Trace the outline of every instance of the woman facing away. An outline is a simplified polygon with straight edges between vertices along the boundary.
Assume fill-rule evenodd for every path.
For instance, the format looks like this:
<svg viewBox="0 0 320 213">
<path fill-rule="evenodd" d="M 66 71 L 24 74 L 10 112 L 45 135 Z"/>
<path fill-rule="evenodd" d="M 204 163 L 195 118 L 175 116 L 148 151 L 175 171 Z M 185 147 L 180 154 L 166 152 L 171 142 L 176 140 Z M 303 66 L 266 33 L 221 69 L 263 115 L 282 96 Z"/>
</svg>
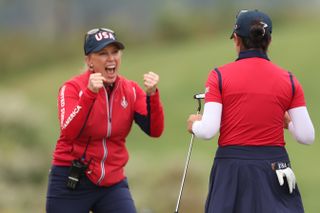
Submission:
<svg viewBox="0 0 320 213">
<path fill-rule="evenodd" d="M 266 14 L 257 10 L 243 10 L 238 14 L 232 36 L 238 56 L 235 62 L 232 62 L 217 68 L 210 72 L 206 84 L 205 102 L 203 115 L 190 115 L 187 123 L 189 132 L 194 133 L 197 138 L 210 139 L 220 131 L 217 149 L 210 177 L 209 189 L 205 209 L 205 213 L 300 213 L 304 212 L 301 198 L 285 147 L 284 134 L 284 127 L 288 129 L 300 144 L 312 144 L 314 140 L 314 128 L 307 109 L 302 86 L 292 74 L 271 62 L 267 55 L 267 51 L 271 41 L 272 25 L 270 17 Z"/>
<path fill-rule="evenodd" d="M 127 179 L 124 172 L 124 167 L 128 160 L 128 153 L 125 143 L 134 120 L 145 133 L 152 137 L 158 137 L 162 134 L 164 126 L 164 115 L 157 85 L 159 81 L 159 76 L 153 72 L 149 72 L 144 75 L 144 81 L 145 91 L 135 82 L 127 79 L 119 74 L 124 45 L 116 39 L 116 35 L 112 30 L 104 28 L 97 28 L 86 33 L 84 44 L 85 61 L 88 68 L 84 73 L 74 77 L 63 84 L 59 91 L 58 104 L 60 127 L 60 134 L 53 155 L 52 167 L 49 176 L 46 207 L 47 213 L 87 213 L 91 211 L 95 213 L 135 213 L 136 209 L 129 189 Z"/>
</svg>

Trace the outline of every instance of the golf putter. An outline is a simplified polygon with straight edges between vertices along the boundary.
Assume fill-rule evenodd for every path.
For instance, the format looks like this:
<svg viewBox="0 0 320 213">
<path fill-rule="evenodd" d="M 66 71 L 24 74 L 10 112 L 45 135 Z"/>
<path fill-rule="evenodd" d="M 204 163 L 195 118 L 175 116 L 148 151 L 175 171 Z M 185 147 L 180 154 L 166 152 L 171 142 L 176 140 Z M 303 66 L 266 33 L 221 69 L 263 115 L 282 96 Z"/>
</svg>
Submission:
<svg viewBox="0 0 320 213">
<path fill-rule="evenodd" d="M 180 202 L 184 186 L 186 176 L 190 160 L 193 144 L 194 138 L 194 134 L 192 134 L 190 142 L 188 151 L 185 165 L 183 175 L 181 184 L 178 198 L 175 211 L 174 213 L 178 213 Z M 201 110 L 201 99 L 204 99 L 205 95 L 206 94 L 200 93 L 194 95 L 194 100 L 195 98 L 198 102 L 197 114 L 199 114 Z"/>
</svg>

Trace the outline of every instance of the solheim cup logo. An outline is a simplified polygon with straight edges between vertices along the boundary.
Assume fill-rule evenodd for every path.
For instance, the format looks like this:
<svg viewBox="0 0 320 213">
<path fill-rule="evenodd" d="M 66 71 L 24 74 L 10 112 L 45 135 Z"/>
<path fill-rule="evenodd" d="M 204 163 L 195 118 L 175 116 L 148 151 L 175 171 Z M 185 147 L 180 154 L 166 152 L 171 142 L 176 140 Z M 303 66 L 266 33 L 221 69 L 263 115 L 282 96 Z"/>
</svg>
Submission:
<svg viewBox="0 0 320 213">
<path fill-rule="evenodd" d="M 128 102 L 126 100 L 124 96 L 122 98 L 121 105 L 124 109 L 128 106 Z"/>
</svg>

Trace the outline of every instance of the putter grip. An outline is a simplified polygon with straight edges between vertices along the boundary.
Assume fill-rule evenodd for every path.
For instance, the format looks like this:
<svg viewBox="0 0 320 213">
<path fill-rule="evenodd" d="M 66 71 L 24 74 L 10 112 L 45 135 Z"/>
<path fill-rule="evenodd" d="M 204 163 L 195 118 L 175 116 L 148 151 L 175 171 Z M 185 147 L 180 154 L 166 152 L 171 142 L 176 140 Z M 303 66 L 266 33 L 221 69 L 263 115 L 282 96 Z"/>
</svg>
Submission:
<svg viewBox="0 0 320 213">
<path fill-rule="evenodd" d="M 197 100 L 201 99 L 204 99 L 205 98 L 205 94 L 203 93 L 198 93 L 200 94 L 195 94 L 194 97 L 194 99 L 199 99 Z"/>
</svg>

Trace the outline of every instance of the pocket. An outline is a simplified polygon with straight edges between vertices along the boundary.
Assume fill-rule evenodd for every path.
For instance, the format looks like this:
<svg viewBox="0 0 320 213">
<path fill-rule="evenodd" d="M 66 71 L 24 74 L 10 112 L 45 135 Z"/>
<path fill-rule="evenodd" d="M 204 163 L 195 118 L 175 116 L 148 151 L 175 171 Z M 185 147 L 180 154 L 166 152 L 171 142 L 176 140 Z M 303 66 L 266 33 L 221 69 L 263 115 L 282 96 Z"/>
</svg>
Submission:
<svg viewBox="0 0 320 213">
<path fill-rule="evenodd" d="M 49 176 L 48 184 L 47 197 L 48 198 L 58 198 L 68 193 L 68 191 L 66 187 L 66 182 L 68 177 L 69 167 L 57 166 L 52 166 Z"/>
<path fill-rule="evenodd" d="M 271 164 L 270 167 L 270 177 L 273 190 L 275 191 L 278 196 L 278 198 L 279 200 L 286 199 L 293 196 L 295 193 L 295 189 L 291 195 L 289 192 L 289 187 L 286 179 L 284 176 L 284 184 L 281 186 L 280 184 L 275 170 L 271 168 Z"/>
<path fill-rule="evenodd" d="M 68 166 L 52 166 L 52 168 L 51 168 L 49 173 L 49 177 L 66 177 L 68 176 L 69 168 Z"/>
</svg>

